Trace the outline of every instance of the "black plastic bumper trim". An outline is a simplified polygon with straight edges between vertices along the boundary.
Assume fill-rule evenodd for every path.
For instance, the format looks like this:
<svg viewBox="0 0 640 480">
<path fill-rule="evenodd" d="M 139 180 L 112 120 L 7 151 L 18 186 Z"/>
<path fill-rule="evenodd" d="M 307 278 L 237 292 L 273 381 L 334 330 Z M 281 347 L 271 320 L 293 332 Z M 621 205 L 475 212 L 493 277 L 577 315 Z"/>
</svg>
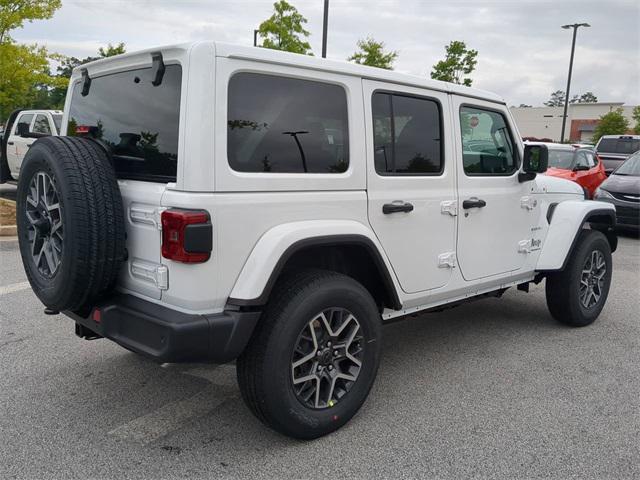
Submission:
<svg viewBox="0 0 640 480">
<path fill-rule="evenodd" d="M 224 363 L 235 359 L 242 353 L 251 335 L 260 315 L 260 311 L 227 311 L 211 315 L 187 314 L 129 295 L 116 295 L 96 305 L 87 318 L 68 311 L 62 312 L 78 323 L 99 335 L 115 342 L 127 349 L 161 362 L 209 362 Z M 93 320 L 93 312 L 98 308 L 100 312 L 100 323 Z"/>
</svg>

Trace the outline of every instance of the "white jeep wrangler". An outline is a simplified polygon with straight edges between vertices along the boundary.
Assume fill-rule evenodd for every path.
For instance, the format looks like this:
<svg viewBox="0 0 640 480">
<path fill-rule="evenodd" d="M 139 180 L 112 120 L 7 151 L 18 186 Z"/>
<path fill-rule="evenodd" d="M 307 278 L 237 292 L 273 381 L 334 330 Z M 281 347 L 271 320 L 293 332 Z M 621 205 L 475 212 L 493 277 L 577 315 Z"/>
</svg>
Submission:
<svg viewBox="0 0 640 480">
<path fill-rule="evenodd" d="M 204 42 L 138 52 L 90 63 L 74 71 L 65 105 L 62 136 L 39 139 L 30 149 L 21 171 L 18 194 L 18 223 L 21 254 L 31 286 L 51 314 L 61 311 L 75 321 L 77 335 L 89 339 L 104 337 L 160 362 L 237 361 L 237 376 L 242 396 L 255 415 L 275 430 L 297 438 L 315 438 L 341 427 L 359 410 L 372 386 L 379 363 L 382 325 L 387 321 L 490 295 L 499 296 L 512 285 L 521 290 L 546 278 L 547 303 L 552 316 L 567 325 L 582 326 L 594 322 L 604 306 L 611 281 L 615 214 L 613 205 L 583 199 L 583 190 L 572 182 L 536 174 L 546 169 L 546 147 L 524 147 L 508 109 L 501 97 L 483 91 L 378 69 L 267 50 Z"/>
</svg>

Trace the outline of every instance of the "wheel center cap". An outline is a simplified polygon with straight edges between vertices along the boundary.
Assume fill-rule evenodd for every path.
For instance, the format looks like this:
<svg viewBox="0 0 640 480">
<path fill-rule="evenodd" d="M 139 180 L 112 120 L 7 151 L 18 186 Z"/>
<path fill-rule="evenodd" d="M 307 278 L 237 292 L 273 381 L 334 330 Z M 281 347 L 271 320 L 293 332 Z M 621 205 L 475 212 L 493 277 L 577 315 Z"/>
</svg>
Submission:
<svg viewBox="0 0 640 480">
<path fill-rule="evenodd" d="M 320 359 L 320 363 L 324 365 L 328 365 L 331 361 L 332 359 L 332 355 L 331 350 L 327 348 L 321 352 Z"/>
</svg>

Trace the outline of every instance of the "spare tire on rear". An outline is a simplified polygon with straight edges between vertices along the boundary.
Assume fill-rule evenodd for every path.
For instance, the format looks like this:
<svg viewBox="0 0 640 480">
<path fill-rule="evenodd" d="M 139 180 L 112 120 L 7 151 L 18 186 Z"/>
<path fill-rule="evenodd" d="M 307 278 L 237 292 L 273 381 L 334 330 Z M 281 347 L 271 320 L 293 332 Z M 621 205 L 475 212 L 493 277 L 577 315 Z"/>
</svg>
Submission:
<svg viewBox="0 0 640 480">
<path fill-rule="evenodd" d="M 85 315 L 94 302 L 113 289 L 125 252 L 125 236 L 122 201 L 115 173 L 108 156 L 102 147 L 90 139 L 74 137 L 51 137 L 40 138 L 33 143 L 22 164 L 18 185 L 17 200 L 17 221 L 20 252 L 27 277 L 33 290 L 44 305 L 53 310 L 69 310 Z"/>
</svg>

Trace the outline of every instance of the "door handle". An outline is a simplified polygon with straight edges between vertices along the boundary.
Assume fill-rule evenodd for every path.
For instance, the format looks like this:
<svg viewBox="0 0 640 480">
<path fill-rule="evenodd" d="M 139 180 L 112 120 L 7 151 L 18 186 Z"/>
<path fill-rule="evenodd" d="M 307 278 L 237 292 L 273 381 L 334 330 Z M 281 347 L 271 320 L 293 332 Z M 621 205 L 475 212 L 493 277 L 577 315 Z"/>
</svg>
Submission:
<svg viewBox="0 0 640 480">
<path fill-rule="evenodd" d="M 382 210 L 384 214 L 389 214 L 399 212 L 405 212 L 407 213 L 413 211 L 414 207 L 411 203 L 405 202 L 401 203 L 392 203 L 384 204 Z"/>
<path fill-rule="evenodd" d="M 486 201 L 473 197 L 471 198 L 463 201 L 463 209 L 478 208 L 482 208 L 486 206 Z"/>
<path fill-rule="evenodd" d="M 7 142 L 8 145 L 14 145 L 14 142 L 12 141 Z"/>
</svg>

